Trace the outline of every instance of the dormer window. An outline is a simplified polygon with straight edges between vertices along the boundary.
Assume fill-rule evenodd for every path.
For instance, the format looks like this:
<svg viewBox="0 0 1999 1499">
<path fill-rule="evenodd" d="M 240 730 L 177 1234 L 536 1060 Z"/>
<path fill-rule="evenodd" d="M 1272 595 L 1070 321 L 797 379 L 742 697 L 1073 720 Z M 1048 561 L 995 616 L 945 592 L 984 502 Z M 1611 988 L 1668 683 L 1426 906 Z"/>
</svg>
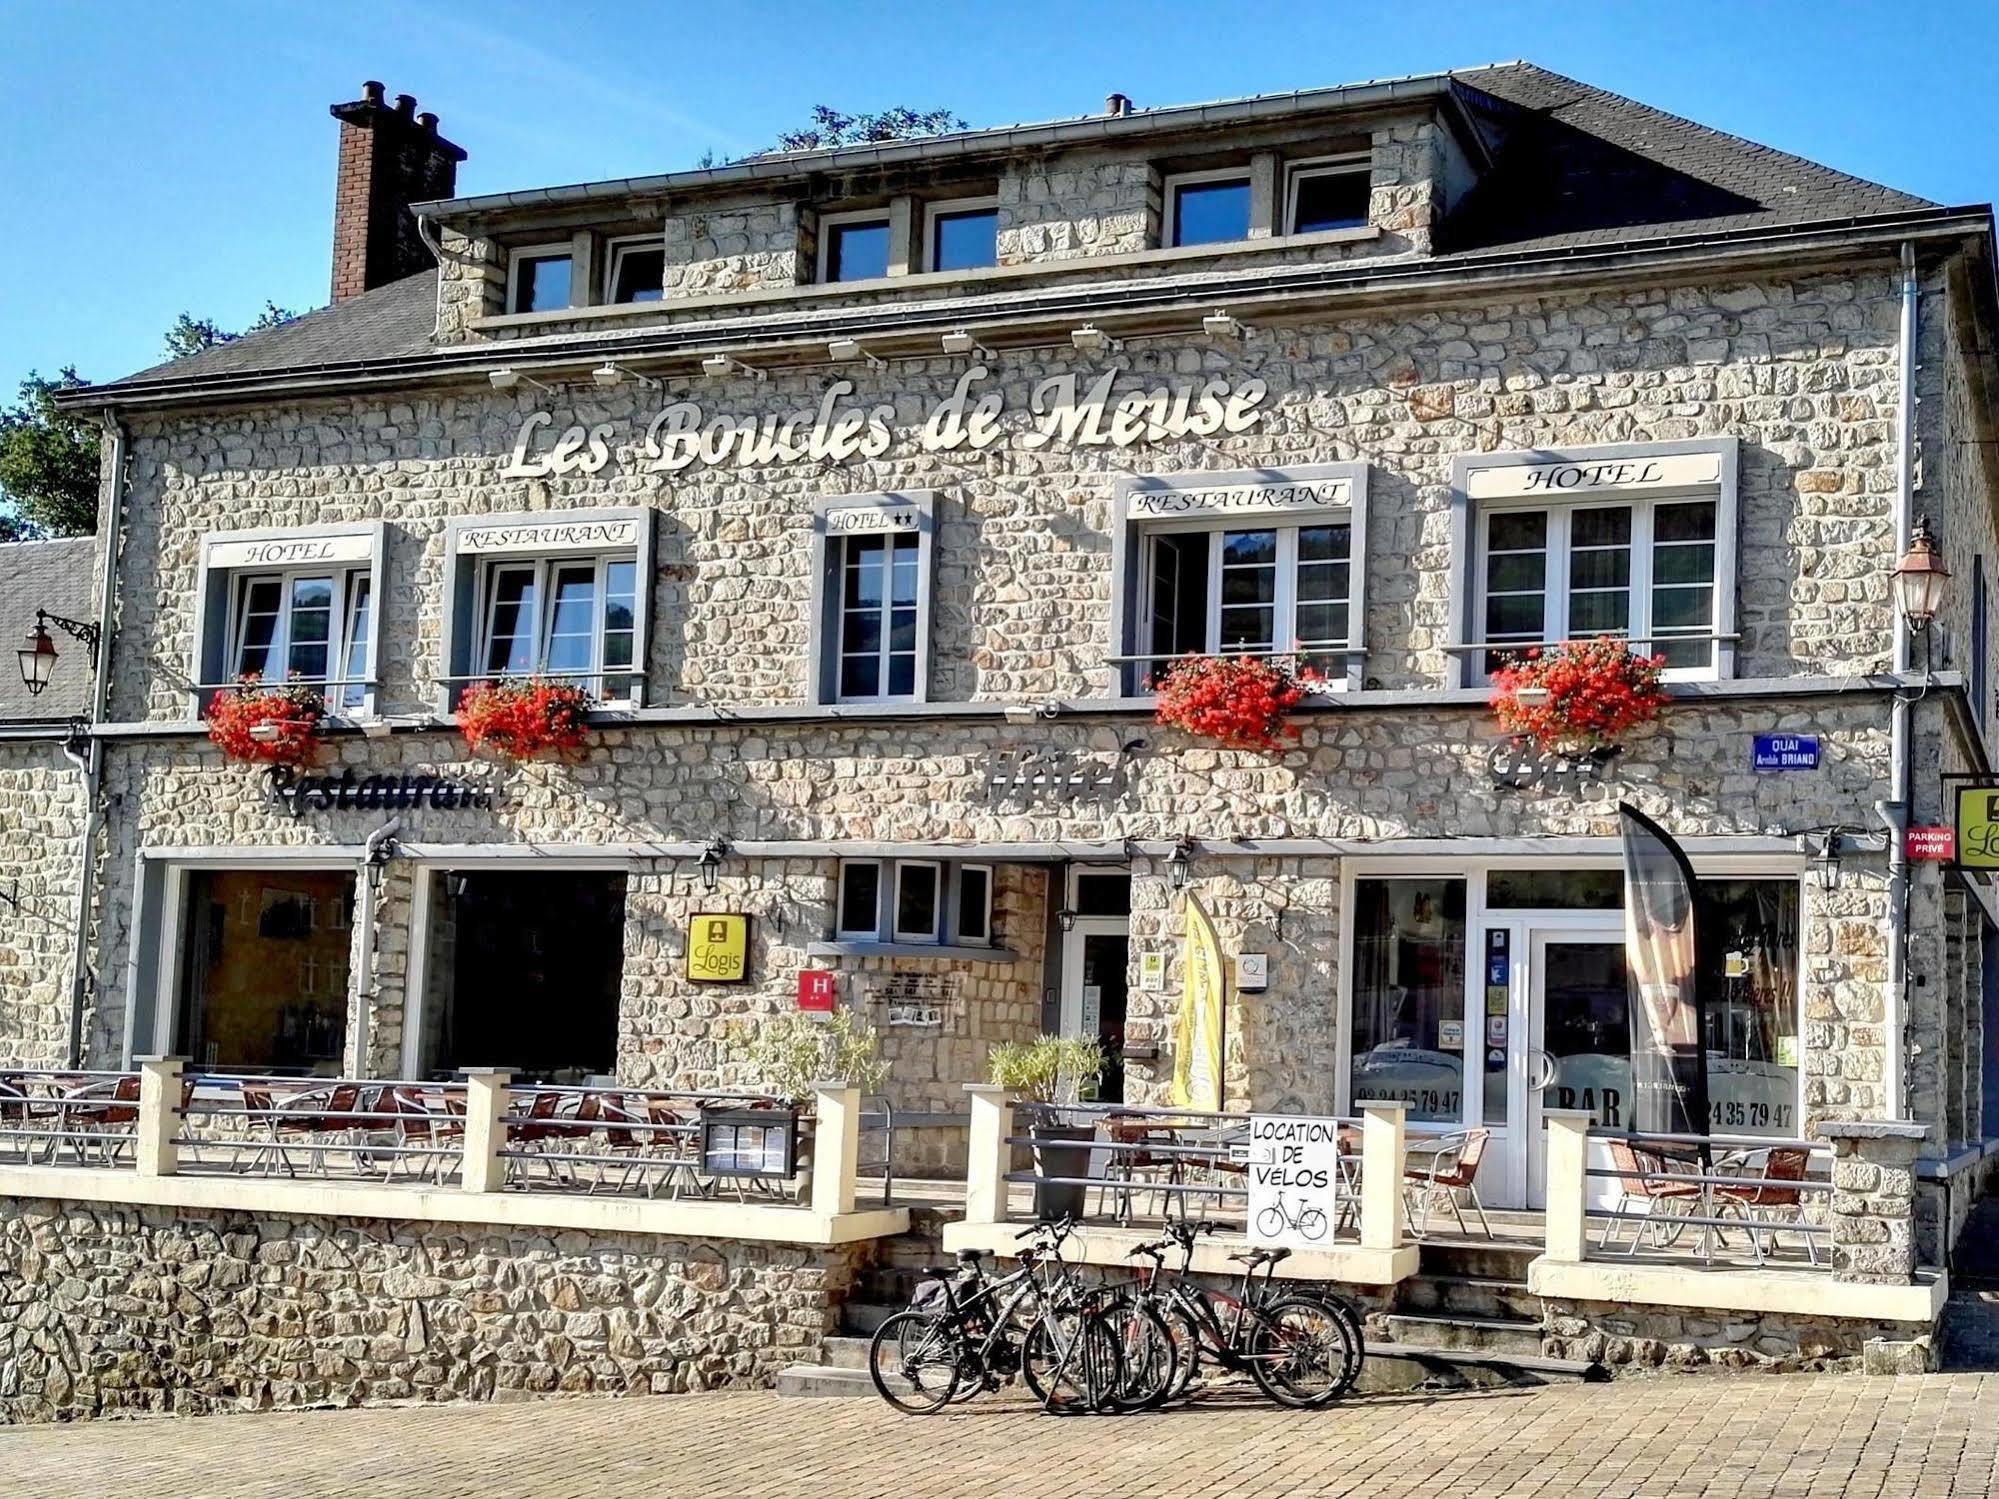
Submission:
<svg viewBox="0 0 1999 1499">
<path fill-rule="evenodd" d="M 823 283 L 850 282 L 883 278 L 889 274 L 890 236 L 890 217 L 886 209 L 822 215 L 821 219 L 819 257 L 819 280 Z"/>
<path fill-rule="evenodd" d="M 1171 247 L 1234 242 L 1248 239 L 1250 225 L 1251 177 L 1247 168 L 1177 174 L 1165 180 L 1166 221 L 1164 242 Z"/>
<path fill-rule="evenodd" d="M 1372 169 L 1366 152 L 1294 162 L 1289 166 L 1286 182 L 1286 233 L 1295 235 L 1366 226 L 1369 221 Z"/>
<path fill-rule="evenodd" d="M 664 250 L 658 235 L 651 234 L 612 241 L 609 248 L 605 287 L 605 303 L 614 305 L 658 301 L 663 297 L 664 267 Z"/>
<path fill-rule="evenodd" d="M 954 200 L 930 205 L 926 217 L 926 271 L 947 272 L 994 266 L 997 262 L 996 245 L 998 214 L 996 197 Z"/>
<path fill-rule="evenodd" d="M 508 312 L 518 314 L 556 310 L 571 307 L 573 258 L 571 247 L 566 241 L 558 245 L 524 247 L 513 251 L 509 260 L 508 295 Z"/>
</svg>

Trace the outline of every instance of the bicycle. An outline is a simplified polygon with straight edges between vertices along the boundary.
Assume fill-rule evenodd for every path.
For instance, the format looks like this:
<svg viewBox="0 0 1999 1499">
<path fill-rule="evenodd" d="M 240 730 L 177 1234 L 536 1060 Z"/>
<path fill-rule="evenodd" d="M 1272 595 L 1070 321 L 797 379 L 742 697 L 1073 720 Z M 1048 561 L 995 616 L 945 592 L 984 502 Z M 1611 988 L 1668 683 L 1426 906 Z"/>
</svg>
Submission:
<svg viewBox="0 0 1999 1499">
<path fill-rule="evenodd" d="M 1327 1217 L 1323 1210 L 1302 1201 L 1295 1216 L 1285 1210 L 1284 1195 L 1280 1192 L 1274 1202 L 1264 1207 L 1257 1217 L 1257 1233 L 1264 1238 L 1274 1238 L 1288 1228 L 1315 1242 L 1324 1237 L 1327 1227 Z"/>
<path fill-rule="evenodd" d="M 961 1251 L 958 1270 L 928 1270 L 925 1284 L 940 1287 L 943 1310 L 915 1304 L 885 1320 L 871 1340 L 868 1363 L 871 1381 L 884 1400 L 906 1414 L 930 1414 L 961 1398 L 999 1387 L 1018 1375 L 1049 1412 L 1065 1415 L 1113 1408 L 1125 1379 L 1121 1342 L 1059 1255 L 1072 1226 L 1067 1222 L 1035 1225 L 1015 1237 L 1037 1241 L 1020 1255 L 1020 1268 L 997 1281 L 984 1275 L 978 1250 Z"/>
<path fill-rule="evenodd" d="M 1179 1350 L 1172 1387 L 1157 1403 L 1186 1395 L 1204 1357 L 1229 1372 L 1247 1374 L 1270 1399 L 1293 1408 L 1322 1407 L 1346 1392 L 1358 1377 L 1365 1356 L 1364 1337 L 1357 1314 L 1341 1297 L 1300 1287 L 1276 1291 L 1273 1271 L 1290 1253 L 1289 1249 L 1255 1250 L 1229 1256 L 1244 1266 L 1237 1294 L 1205 1288 L 1187 1281 L 1195 1239 L 1202 1233 L 1213 1233 L 1217 1224 L 1169 1224 L 1166 1238 L 1134 1247 L 1130 1254 L 1152 1259 L 1152 1270 L 1117 1292 L 1130 1301 L 1151 1306 L 1167 1321 Z M 1165 1268 L 1166 1252 L 1177 1244 L 1183 1256 L 1178 1279 L 1169 1279 Z"/>
</svg>

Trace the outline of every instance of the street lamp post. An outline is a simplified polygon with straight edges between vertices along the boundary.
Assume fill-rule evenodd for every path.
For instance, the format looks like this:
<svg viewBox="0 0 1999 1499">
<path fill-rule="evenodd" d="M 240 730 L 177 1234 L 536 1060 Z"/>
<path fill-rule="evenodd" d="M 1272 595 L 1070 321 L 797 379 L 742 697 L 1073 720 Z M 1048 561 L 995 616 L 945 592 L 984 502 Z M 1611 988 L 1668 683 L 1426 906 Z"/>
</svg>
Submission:
<svg viewBox="0 0 1999 1499">
<path fill-rule="evenodd" d="M 100 629 L 95 623 L 74 620 L 37 608 L 36 621 L 25 645 L 16 652 L 21 677 L 31 696 L 39 696 L 51 680 L 59 654 L 47 627 L 52 624 L 94 651 L 100 642 Z"/>
</svg>

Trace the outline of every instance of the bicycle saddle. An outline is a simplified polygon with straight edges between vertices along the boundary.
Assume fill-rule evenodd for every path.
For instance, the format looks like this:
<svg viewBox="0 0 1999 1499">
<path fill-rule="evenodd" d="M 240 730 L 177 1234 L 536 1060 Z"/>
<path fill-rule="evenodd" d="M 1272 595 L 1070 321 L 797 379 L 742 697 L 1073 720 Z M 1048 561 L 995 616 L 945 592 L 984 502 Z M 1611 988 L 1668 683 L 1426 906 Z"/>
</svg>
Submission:
<svg viewBox="0 0 1999 1499">
<path fill-rule="evenodd" d="M 1244 1263 L 1252 1267 L 1267 1263 L 1278 1263 L 1289 1257 L 1292 1252 L 1288 1247 L 1274 1249 L 1259 1249 L 1241 1253 L 1235 1253 L 1228 1256 L 1230 1260 Z"/>
</svg>

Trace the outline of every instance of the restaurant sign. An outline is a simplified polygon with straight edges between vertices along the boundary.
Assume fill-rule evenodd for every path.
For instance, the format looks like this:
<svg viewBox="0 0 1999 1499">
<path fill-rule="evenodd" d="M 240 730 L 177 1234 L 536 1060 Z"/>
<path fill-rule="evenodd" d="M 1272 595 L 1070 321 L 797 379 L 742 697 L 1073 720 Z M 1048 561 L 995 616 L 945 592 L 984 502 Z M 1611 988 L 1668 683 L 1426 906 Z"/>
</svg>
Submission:
<svg viewBox="0 0 1999 1499">
<path fill-rule="evenodd" d="M 351 766 L 338 774 L 303 774 L 289 766 L 271 766 L 267 782 L 267 797 L 297 820 L 309 810 L 412 810 L 426 807 L 439 810 L 490 809 L 499 793 L 496 783 L 488 779 L 423 773 L 358 775 Z"/>
<path fill-rule="evenodd" d="M 1033 387 L 1024 413 L 1008 413 L 1005 391 L 978 388 L 991 377 L 986 365 L 974 364 L 958 378 L 950 395 L 934 403 L 914 436 L 922 452 L 982 451 L 1010 438 L 1021 448 L 1035 450 L 1054 445 L 1119 448 L 1168 439 L 1209 437 L 1248 431 L 1258 423 L 1269 386 L 1261 379 L 1179 377 L 1119 390 L 1121 368 L 1108 371 L 1087 382 L 1074 372 L 1047 377 Z M 816 404 L 763 415 L 709 414 L 695 401 L 675 401 L 652 415 L 638 444 L 638 468 L 647 473 L 672 473 L 698 466 L 748 468 L 779 462 L 832 462 L 884 456 L 895 441 L 898 413 L 893 403 L 856 404 L 853 380 L 832 381 Z M 511 477 L 590 476 L 605 470 L 621 449 L 617 423 L 557 425 L 554 414 L 537 411 L 522 421 L 504 475 Z"/>
</svg>

